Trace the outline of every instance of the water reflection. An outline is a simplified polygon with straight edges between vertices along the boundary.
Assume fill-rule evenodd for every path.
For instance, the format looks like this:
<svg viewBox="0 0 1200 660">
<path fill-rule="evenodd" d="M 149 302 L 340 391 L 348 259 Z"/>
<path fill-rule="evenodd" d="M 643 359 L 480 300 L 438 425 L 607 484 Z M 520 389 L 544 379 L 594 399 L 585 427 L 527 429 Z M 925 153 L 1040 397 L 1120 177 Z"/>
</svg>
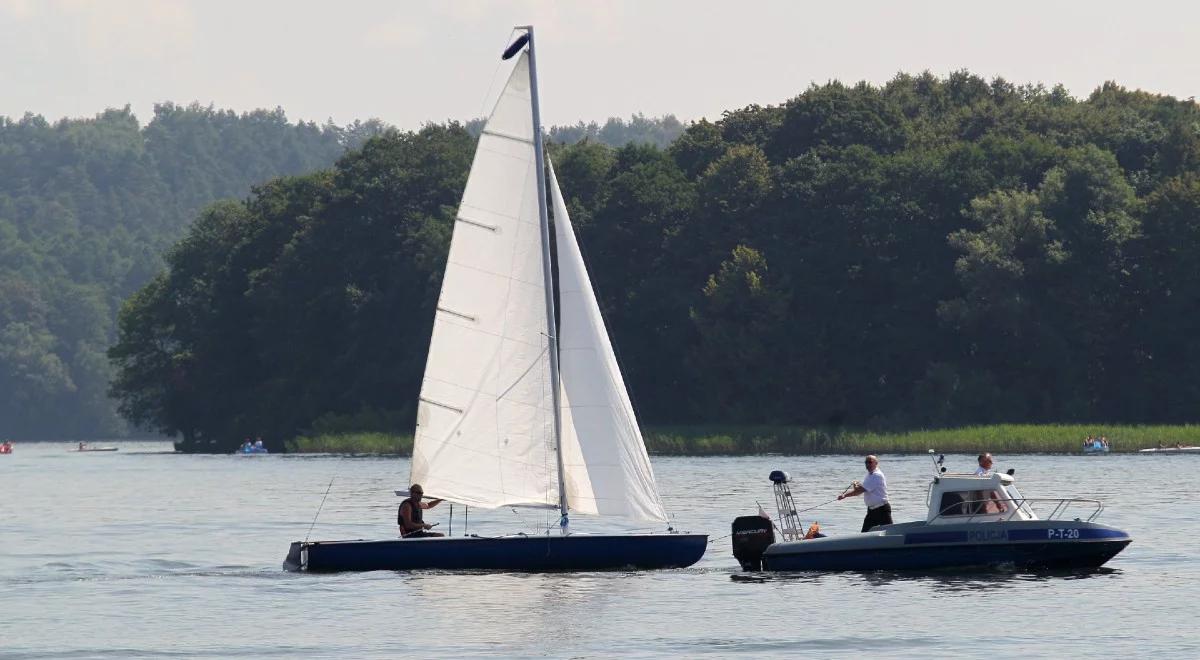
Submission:
<svg viewBox="0 0 1200 660">
<path fill-rule="evenodd" d="M 1081 580 L 1094 578 L 1119 577 L 1124 573 L 1121 569 L 1105 567 L 1035 571 L 1006 571 L 1001 567 L 989 572 L 958 570 L 928 571 L 856 571 L 834 572 L 799 571 L 770 571 L 735 573 L 729 576 L 730 581 L 737 583 L 788 583 L 817 584 L 831 580 L 842 580 L 849 584 L 867 587 L 886 587 L 906 583 L 930 587 L 937 591 L 953 592 L 964 591 L 1019 582 L 1042 582 L 1054 580 Z"/>
</svg>

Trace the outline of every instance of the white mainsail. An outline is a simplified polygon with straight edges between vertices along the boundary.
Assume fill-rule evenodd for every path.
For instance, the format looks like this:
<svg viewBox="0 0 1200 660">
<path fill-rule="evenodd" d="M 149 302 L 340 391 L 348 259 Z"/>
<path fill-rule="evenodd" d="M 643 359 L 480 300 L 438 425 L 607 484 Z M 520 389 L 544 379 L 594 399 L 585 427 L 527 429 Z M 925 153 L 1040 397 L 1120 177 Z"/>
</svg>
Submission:
<svg viewBox="0 0 1200 660">
<path fill-rule="evenodd" d="M 587 273 L 552 165 L 549 176 L 555 229 L 559 279 L 559 342 L 564 480 L 571 511 L 659 521 L 665 521 L 667 517 L 657 489 L 644 442 Z"/>
<path fill-rule="evenodd" d="M 531 88 L 528 54 L 522 52 L 482 132 L 457 216 L 438 304 L 419 402 L 411 472 L 411 482 L 420 483 L 429 495 L 473 506 L 554 505 L 558 503 L 557 471 L 553 437 L 553 409 L 537 184 L 537 161 L 533 139 Z"/>
</svg>

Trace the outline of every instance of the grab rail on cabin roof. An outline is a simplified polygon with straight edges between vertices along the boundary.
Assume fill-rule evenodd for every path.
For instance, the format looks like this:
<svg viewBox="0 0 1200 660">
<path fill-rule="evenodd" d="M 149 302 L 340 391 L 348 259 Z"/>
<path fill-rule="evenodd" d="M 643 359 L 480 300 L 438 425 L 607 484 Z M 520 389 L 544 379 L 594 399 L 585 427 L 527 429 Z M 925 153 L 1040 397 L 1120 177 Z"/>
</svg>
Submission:
<svg viewBox="0 0 1200 660">
<path fill-rule="evenodd" d="M 970 500 L 963 500 L 941 510 L 930 522 L 944 516 L 948 518 L 953 517 L 956 522 L 969 522 L 979 516 L 993 516 L 998 513 L 1007 514 L 1002 520 L 1009 521 L 1023 508 L 1029 513 L 1037 515 L 1029 504 L 1036 502 L 1043 503 L 1055 503 L 1054 509 L 1047 516 L 1038 519 L 1045 520 L 1051 520 L 1065 518 L 1068 509 L 1074 504 L 1092 504 L 1096 509 L 1086 518 L 1086 522 L 1092 522 L 1102 513 L 1104 506 L 1102 502 L 1098 500 L 1083 498 L 1023 498 L 989 498 Z M 968 514 L 949 514 L 949 510 L 982 503 L 985 507 L 988 502 L 1005 502 L 1014 503 L 1005 511 L 993 513 L 975 512 Z"/>
</svg>

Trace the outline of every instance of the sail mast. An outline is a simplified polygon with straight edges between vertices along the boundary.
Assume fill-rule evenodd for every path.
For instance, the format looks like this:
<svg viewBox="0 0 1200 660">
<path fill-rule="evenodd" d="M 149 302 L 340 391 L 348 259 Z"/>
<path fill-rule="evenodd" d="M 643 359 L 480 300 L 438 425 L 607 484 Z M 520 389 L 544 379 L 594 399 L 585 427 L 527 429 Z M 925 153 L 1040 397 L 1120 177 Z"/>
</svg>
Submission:
<svg viewBox="0 0 1200 660">
<path fill-rule="evenodd" d="M 528 37 L 528 45 L 533 131 L 537 180 L 537 189 L 542 251 L 551 382 L 553 407 L 553 434 L 557 466 L 560 518 L 560 527 L 565 531 L 568 524 L 568 507 L 563 459 L 558 342 L 554 298 L 548 213 L 546 197 L 545 162 L 541 125 L 533 26 L 522 26 Z"/>
</svg>

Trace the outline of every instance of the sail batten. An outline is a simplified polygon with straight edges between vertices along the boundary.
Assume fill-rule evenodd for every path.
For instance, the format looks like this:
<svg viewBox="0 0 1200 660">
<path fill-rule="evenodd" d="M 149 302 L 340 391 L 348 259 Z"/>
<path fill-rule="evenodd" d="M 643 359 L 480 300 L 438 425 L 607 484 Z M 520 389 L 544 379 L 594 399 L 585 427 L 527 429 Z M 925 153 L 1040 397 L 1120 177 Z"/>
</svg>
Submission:
<svg viewBox="0 0 1200 660">
<path fill-rule="evenodd" d="M 431 494 L 473 506 L 552 505 L 558 501 L 551 426 L 553 411 L 546 340 L 548 329 L 544 307 L 545 279 L 541 271 L 541 239 L 536 178 L 538 166 L 533 147 L 529 61 L 522 53 L 498 99 L 479 142 L 456 219 L 434 323 L 418 407 L 411 477 Z"/>
<path fill-rule="evenodd" d="M 533 141 L 527 138 L 519 136 L 511 135 L 498 131 L 485 129 L 480 133 L 482 134 L 532 145 Z"/>
<path fill-rule="evenodd" d="M 545 185 L 534 131 L 536 112 L 530 56 L 522 52 L 482 133 L 454 225 L 419 401 L 411 475 L 429 494 L 473 506 L 557 506 L 574 512 L 663 521 L 666 517 L 637 423 L 552 167 Z M 558 328 L 548 263 L 548 216 L 542 190 L 552 199 L 559 279 Z"/>
</svg>

